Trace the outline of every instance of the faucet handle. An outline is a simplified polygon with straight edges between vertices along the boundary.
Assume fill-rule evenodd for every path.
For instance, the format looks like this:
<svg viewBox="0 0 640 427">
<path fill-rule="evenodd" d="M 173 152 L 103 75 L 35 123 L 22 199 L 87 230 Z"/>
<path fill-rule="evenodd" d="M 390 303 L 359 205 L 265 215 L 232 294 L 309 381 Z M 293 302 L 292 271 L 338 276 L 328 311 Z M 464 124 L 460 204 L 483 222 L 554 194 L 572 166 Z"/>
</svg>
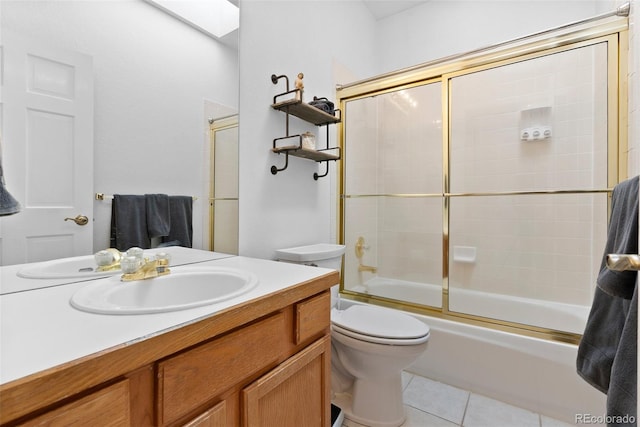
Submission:
<svg viewBox="0 0 640 427">
<path fill-rule="evenodd" d="M 128 274 L 133 273 L 139 270 L 142 265 L 142 260 L 136 256 L 128 255 L 121 259 L 121 268 L 123 273 Z"/>
<path fill-rule="evenodd" d="M 357 258 L 362 258 L 364 251 L 370 249 L 369 245 L 366 245 L 365 242 L 364 238 L 362 236 L 357 239 L 355 247 L 355 253 Z"/>
<path fill-rule="evenodd" d="M 155 255 L 155 259 L 158 261 L 161 261 L 162 264 L 168 266 L 170 263 L 171 258 L 170 254 L 169 254 L 165 252 L 160 252 Z"/>
</svg>

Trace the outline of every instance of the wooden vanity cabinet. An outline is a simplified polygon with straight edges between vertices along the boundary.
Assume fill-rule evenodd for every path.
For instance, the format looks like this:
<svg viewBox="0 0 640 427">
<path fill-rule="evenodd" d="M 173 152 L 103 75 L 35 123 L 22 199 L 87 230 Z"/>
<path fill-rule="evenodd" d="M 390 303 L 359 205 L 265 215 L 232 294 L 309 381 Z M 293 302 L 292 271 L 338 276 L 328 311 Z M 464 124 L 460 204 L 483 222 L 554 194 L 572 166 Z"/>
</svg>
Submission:
<svg viewBox="0 0 640 427">
<path fill-rule="evenodd" d="M 80 425 L 125 426 L 252 427 L 328 427 L 330 423 L 330 298 L 329 287 L 336 282 L 337 273 L 308 282 L 308 290 L 301 286 L 289 292 L 268 296 L 257 302 L 234 308 L 217 316 L 193 323 L 157 337 L 115 350 L 52 372 L 49 378 L 41 375 L 14 387 L 0 388 L 0 401 L 3 410 L 10 407 L 11 413 L 4 414 L 0 425 L 57 426 Z M 66 395 L 49 405 L 46 400 L 52 398 L 41 391 L 44 383 L 48 389 Z M 128 371 L 118 375 L 121 365 L 132 365 Z M 90 385 L 91 375 L 106 379 Z M 103 371 L 112 368 L 116 372 L 111 377 Z M 56 387 L 68 387 L 66 393 Z"/>
<path fill-rule="evenodd" d="M 330 425 L 330 360 L 329 315 L 330 293 L 325 291 L 222 337 L 158 363 L 158 424 L 164 426 L 183 425 L 263 427 L 271 426 L 322 427 Z M 208 401 L 215 405 L 185 424 L 180 422 L 185 416 L 205 406 Z M 231 391 L 231 395 L 221 400 L 220 396 Z M 223 418 L 225 423 L 217 425 Z"/>
</svg>

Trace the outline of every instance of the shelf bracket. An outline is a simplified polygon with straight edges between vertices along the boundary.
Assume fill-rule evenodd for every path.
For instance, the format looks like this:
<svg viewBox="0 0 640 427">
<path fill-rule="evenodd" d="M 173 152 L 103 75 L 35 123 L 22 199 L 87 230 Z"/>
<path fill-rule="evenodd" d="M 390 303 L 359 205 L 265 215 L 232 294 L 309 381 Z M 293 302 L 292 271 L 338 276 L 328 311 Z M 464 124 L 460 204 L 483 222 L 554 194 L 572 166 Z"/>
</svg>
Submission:
<svg viewBox="0 0 640 427">
<path fill-rule="evenodd" d="M 291 138 L 298 138 L 298 146 L 296 147 L 301 147 L 302 143 L 302 135 L 293 135 L 289 136 L 287 131 L 287 136 L 273 139 L 273 149 L 276 149 L 278 141 Z M 271 167 L 271 172 L 274 176 L 279 172 L 284 170 L 288 168 L 289 151 L 284 151 L 285 155 L 285 165 L 281 168 L 277 168 L 275 165 Z"/>
<path fill-rule="evenodd" d="M 316 180 L 316 182 L 319 178 L 324 177 L 328 175 L 329 169 L 328 161 L 325 161 L 320 163 L 325 163 L 326 168 L 324 174 L 320 175 L 316 172 L 313 175 L 314 180 Z"/>
<path fill-rule="evenodd" d="M 282 75 L 278 76 L 276 74 L 272 74 L 271 76 L 271 80 L 274 85 L 277 84 L 278 80 L 282 78 L 285 78 L 286 83 L 286 87 L 287 93 L 289 90 L 289 80 L 287 76 L 286 75 Z"/>
<path fill-rule="evenodd" d="M 280 168 L 277 168 L 275 165 L 271 166 L 271 173 L 275 176 L 278 172 L 283 171 L 286 169 L 287 169 L 288 165 L 289 153 L 287 152 L 285 152 L 285 162 L 284 167 Z"/>
</svg>

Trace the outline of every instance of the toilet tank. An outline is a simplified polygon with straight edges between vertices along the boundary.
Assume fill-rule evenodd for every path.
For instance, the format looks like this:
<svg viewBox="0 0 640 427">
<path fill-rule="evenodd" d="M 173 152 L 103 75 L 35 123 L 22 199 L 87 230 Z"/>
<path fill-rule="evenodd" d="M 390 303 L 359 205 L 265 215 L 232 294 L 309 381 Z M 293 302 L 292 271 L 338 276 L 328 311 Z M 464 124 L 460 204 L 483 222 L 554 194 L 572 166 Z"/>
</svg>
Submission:
<svg viewBox="0 0 640 427">
<path fill-rule="evenodd" d="M 276 259 L 282 261 L 333 269 L 339 271 L 341 270 L 342 256 L 345 251 L 345 245 L 329 244 L 317 244 L 276 250 Z"/>
</svg>

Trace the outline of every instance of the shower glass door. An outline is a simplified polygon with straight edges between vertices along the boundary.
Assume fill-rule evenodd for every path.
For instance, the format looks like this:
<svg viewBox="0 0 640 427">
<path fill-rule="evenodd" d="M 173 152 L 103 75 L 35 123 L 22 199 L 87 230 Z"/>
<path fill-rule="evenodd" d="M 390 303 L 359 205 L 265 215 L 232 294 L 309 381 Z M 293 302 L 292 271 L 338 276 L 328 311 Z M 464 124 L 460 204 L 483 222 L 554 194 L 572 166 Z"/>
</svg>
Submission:
<svg viewBox="0 0 640 427">
<path fill-rule="evenodd" d="M 443 221 L 442 188 L 442 121 L 441 82 L 432 81 L 346 102 L 345 115 L 349 118 L 344 129 L 348 142 L 343 151 L 345 174 L 343 204 L 344 216 L 349 219 L 344 222 L 344 242 L 347 247 L 344 275 L 345 289 L 365 294 L 422 306 L 442 307 L 442 231 Z"/>
<path fill-rule="evenodd" d="M 536 58 L 452 76 L 449 81 L 450 124 L 449 147 L 450 153 L 449 258 L 448 307 L 450 311 L 582 334 L 603 253 L 607 225 L 608 151 L 608 130 L 607 121 L 608 89 L 607 42 L 602 42 Z"/>
<path fill-rule="evenodd" d="M 537 337 L 576 343 L 584 330 L 602 262 L 607 235 L 609 199 L 613 186 L 627 178 L 627 99 L 624 89 L 627 83 L 627 36 L 624 28 L 617 33 L 607 23 L 508 46 L 431 63 L 341 87 L 338 92 L 342 113 L 341 216 L 340 242 L 347 246 L 342 280 L 344 293 L 356 299 Z"/>
</svg>

